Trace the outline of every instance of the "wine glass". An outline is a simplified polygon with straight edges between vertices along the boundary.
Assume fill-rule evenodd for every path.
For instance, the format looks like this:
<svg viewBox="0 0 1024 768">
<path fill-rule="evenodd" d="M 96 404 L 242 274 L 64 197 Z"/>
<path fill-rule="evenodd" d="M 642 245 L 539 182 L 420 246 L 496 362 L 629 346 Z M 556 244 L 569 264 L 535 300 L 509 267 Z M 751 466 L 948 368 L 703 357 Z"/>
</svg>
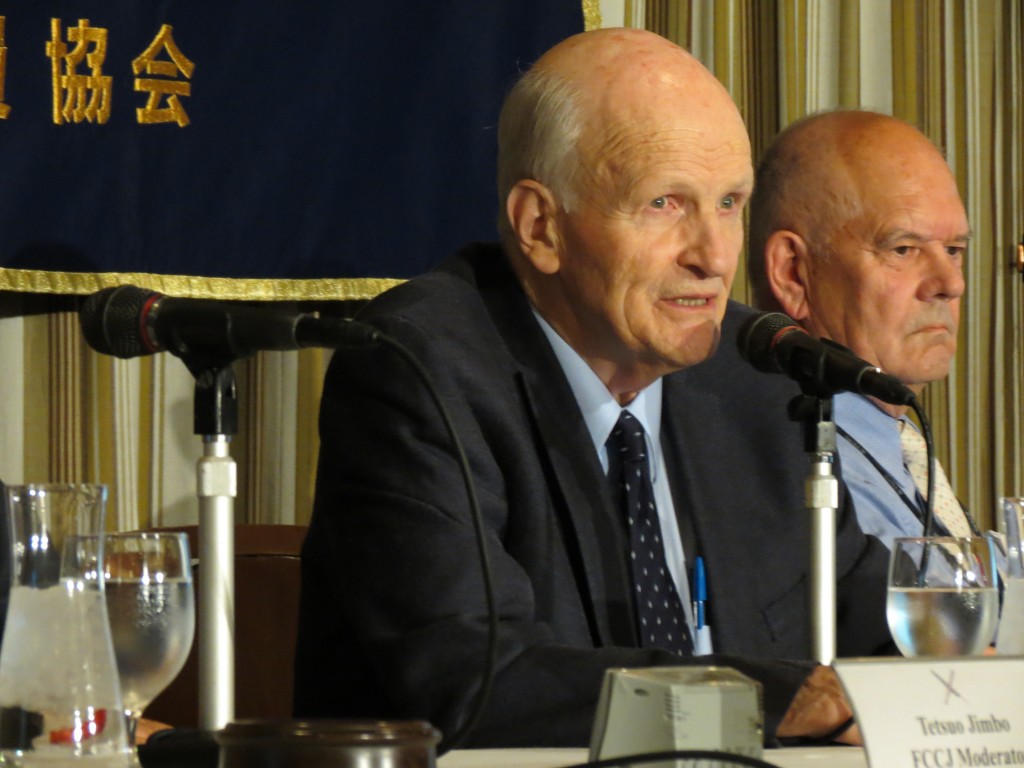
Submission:
<svg viewBox="0 0 1024 768">
<path fill-rule="evenodd" d="M 178 675 L 188 656 L 193 639 L 195 623 L 195 609 L 188 541 L 185 533 L 132 533 L 111 534 L 105 540 L 104 563 L 105 591 L 114 651 L 119 675 L 130 744 L 134 745 L 138 721 L 147 705 Z"/>
<path fill-rule="evenodd" d="M 887 620 L 896 644 L 905 656 L 959 656 L 980 654 L 991 644 L 998 620 L 998 600 L 994 552 L 990 540 L 984 537 L 895 538 L 890 560 L 887 605 Z"/>
</svg>

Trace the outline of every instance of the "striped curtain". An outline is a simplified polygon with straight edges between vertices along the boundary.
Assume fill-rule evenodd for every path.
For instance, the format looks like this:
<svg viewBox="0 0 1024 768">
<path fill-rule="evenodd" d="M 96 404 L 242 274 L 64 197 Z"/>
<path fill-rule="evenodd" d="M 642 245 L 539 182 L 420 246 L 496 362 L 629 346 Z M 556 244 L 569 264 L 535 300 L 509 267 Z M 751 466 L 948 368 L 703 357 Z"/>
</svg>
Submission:
<svg viewBox="0 0 1024 768">
<path fill-rule="evenodd" d="M 748 122 L 756 159 L 780 129 L 808 113 L 835 107 L 865 107 L 908 119 L 944 149 L 957 178 L 974 234 L 965 267 L 968 290 L 963 301 L 958 355 L 949 379 L 927 387 L 923 401 L 935 434 L 937 450 L 957 492 L 984 528 L 994 527 L 995 499 L 1001 495 L 1024 495 L 1024 329 L 1022 313 L 1024 282 L 1015 258 L 1024 227 L 1024 2 L 1018 0 L 731 0 L 647 0 L 646 26 L 686 46 L 702 59 L 730 90 Z M 745 302 L 752 296 L 744 274 L 739 275 L 733 297 Z"/>
</svg>

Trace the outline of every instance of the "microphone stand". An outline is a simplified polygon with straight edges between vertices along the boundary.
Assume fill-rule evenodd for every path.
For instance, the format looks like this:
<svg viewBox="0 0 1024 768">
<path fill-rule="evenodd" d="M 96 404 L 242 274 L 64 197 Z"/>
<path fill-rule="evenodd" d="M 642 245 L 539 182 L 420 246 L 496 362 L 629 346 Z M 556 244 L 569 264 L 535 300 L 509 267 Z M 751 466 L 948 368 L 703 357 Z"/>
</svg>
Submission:
<svg viewBox="0 0 1024 768">
<path fill-rule="evenodd" d="M 229 363 L 183 360 L 196 379 L 194 410 L 194 433 L 203 437 L 203 454 L 197 464 L 197 494 L 199 501 L 199 558 L 202 568 L 198 600 L 199 610 L 199 728 L 209 731 L 221 730 L 234 718 L 234 501 L 237 494 L 237 468 L 228 451 L 231 436 L 237 433 L 238 419 L 237 388 L 233 369 Z"/>
<path fill-rule="evenodd" d="M 811 456 L 811 464 L 805 485 L 805 505 L 811 516 L 810 585 L 811 640 L 813 656 L 819 663 L 827 665 L 834 661 L 836 652 L 836 520 L 839 501 L 839 484 L 833 470 L 836 447 L 836 427 L 832 416 L 833 398 L 825 387 L 803 386 L 804 394 L 793 399 L 789 405 L 790 419 L 803 421 L 805 450 Z"/>
</svg>

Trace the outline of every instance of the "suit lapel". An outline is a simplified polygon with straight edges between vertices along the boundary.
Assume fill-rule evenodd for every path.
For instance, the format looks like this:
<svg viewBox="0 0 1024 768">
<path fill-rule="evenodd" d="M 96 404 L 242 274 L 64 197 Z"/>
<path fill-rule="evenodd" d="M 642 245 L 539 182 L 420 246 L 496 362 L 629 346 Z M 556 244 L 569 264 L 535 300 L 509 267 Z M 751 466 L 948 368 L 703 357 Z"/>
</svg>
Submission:
<svg viewBox="0 0 1024 768">
<path fill-rule="evenodd" d="M 522 376 L 523 396 L 534 419 L 533 426 L 543 459 L 550 470 L 550 486 L 555 507 L 558 511 L 577 574 L 582 573 L 584 578 L 579 588 L 589 601 L 588 610 L 601 644 L 632 645 L 636 643 L 622 528 L 613 508 L 607 484 L 575 403 L 552 395 L 551 381 Z"/>
<path fill-rule="evenodd" d="M 522 291 L 502 257 L 495 257 L 502 262 L 487 276 L 478 274 L 478 285 L 493 319 L 519 368 L 517 384 L 532 422 L 531 427 L 540 458 L 546 470 L 552 498 L 595 639 L 596 644 L 636 645 L 623 531 L 615 513 L 610 491 L 570 386 Z"/>
<path fill-rule="evenodd" d="M 800 568 L 794 565 L 796 577 L 790 575 L 791 565 L 773 560 L 787 557 L 794 551 L 787 544 L 767 553 L 762 545 L 767 536 L 779 536 L 781 531 L 789 531 L 791 513 L 782 507 L 782 496 L 773 489 L 766 497 L 756 498 L 750 494 L 772 479 L 751 482 L 750 477 L 765 474 L 764 465 L 775 459 L 763 455 L 749 423 L 744 422 L 754 410 L 732 399 L 756 396 L 756 379 L 743 375 L 739 385 L 732 381 L 745 372 L 735 350 L 734 319 L 727 314 L 719 351 L 710 360 L 665 377 L 662 442 L 666 453 L 677 516 L 688 516 L 695 536 L 697 552 L 705 558 L 710 616 L 717 647 L 740 653 L 751 647 L 768 647 L 773 641 L 765 622 L 756 620 L 799 579 Z M 756 578 L 750 577 L 752 567 L 758 569 Z"/>
<path fill-rule="evenodd" d="M 722 483 L 728 467 L 727 456 L 717 456 L 721 469 L 711 470 L 716 462 L 708 457 L 719 449 L 714 437 L 716 426 L 721 423 L 721 405 L 714 393 L 701 389 L 688 380 L 687 371 L 665 377 L 663 395 L 662 441 L 676 513 L 687 544 L 688 559 L 709 549 L 707 539 L 714 527 L 713 514 L 701 501 L 709 497 L 702 490 L 708 482 Z M 699 445 L 695 445 L 693 438 L 698 435 L 704 436 Z"/>
<path fill-rule="evenodd" d="M 704 387 L 706 383 L 688 375 L 689 370 L 665 378 L 662 444 L 666 453 L 676 512 L 682 530 L 691 530 L 688 557 L 698 554 L 704 558 L 707 577 L 709 621 L 718 647 L 733 647 L 731 634 L 737 623 L 728 617 L 761 615 L 760 594 L 750 579 L 734 576 L 748 573 L 756 559 L 751 559 L 752 540 L 764 533 L 757 520 L 744 520 L 744 499 L 733 499 L 735 460 L 725 441 L 715 439 L 716 431 L 722 429 L 723 405 L 716 393 Z M 744 622 L 743 632 L 755 632 L 754 622 Z M 700 436 L 700 444 L 694 444 L 695 436 Z"/>
</svg>

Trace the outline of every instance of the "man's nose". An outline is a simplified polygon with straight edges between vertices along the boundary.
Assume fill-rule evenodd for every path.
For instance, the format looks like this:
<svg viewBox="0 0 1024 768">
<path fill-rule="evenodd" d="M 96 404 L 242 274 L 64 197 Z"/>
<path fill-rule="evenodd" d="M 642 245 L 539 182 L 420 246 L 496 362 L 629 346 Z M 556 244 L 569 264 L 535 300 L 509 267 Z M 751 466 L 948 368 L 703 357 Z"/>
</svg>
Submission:
<svg viewBox="0 0 1024 768">
<path fill-rule="evenodd" d="M 936 299 L 942 299 L 951 300 L 960 298 L 965 291 L 965 280 L 963 272 L 962 257 L 951 255 L 944 246 L 926 247 L 927 258 L 926 262 L 927 276 L 922 285 L 925 300 Z"/>
<path fill-rule="evenodd" d="M 719 277 L 730 273 L 736 267 L 740 248 L 742 244 L 742 235 L 732 220 L 723 220 L 716 212 L 702 217 L 690 235 L 689 242 L 680 255 L 680 261 L 683 266 L 697 269 L 707 277 Z"/>
</svg>

